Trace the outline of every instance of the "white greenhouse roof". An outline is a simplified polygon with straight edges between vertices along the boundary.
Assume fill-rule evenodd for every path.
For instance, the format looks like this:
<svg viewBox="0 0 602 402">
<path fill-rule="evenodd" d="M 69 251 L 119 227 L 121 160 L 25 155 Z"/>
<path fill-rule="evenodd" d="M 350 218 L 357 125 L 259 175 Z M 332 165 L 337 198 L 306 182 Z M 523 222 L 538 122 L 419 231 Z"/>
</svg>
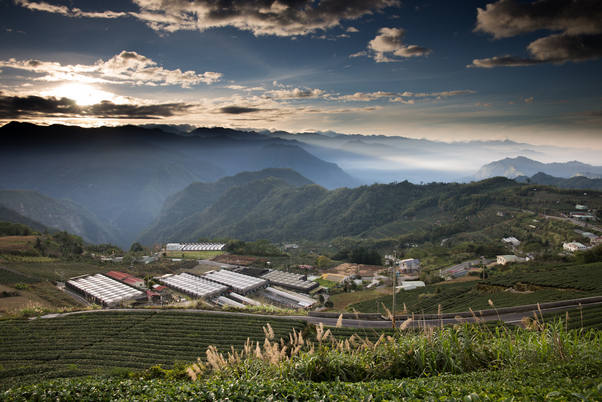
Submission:
<svg viewBox="0 0 602 402">
<path fill-rule="evenodd" d="M 222 251 L 226 245 L 224 243 L 167 243 L 166 246 L 166 251 Z"/>
<path fill-rule="evenodd" d="M 205 274 L 204 278 L 227 286 L 231 288 L 236 292 L 244 295 L 257 289 L 264 287 L 268 284 L 267 280 L 261 279 L 225 270 L 218 271 L 212 271 Z"/>
<path fill-rule="evenodd" d="M 117 303 L 121 301 L 137 297 L 142 296 L 142 292 L 122 283 L 101 274 L 97 274 L 70 280 L 67 283 L 86 294 L 90 295 L 105 304 L 110 304 Z"/>
<path fill-rule="evenodd" d="M 169 287 L 195 297 L 204 298 L 209 298 L 223 293 L 227 291 L 227 287 L 188 273 L 183 273 L 175 275 L 167 276 L 158 278 L 159 281 Z"/>
</svg>

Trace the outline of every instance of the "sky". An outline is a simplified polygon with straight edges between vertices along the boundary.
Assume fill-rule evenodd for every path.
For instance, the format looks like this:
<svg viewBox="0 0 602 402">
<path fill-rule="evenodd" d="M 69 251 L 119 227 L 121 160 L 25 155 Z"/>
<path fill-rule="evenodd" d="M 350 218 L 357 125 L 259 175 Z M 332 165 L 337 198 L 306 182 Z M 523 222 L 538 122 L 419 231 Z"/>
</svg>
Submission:
<svg viewBox="0 0 602 402">
<path fill-rule="evenodd" d="M 491 0 L 487 1 L 349 0 L 174 0 L 60 1 L 0 0 L 0 123 L 14 120 L 91 126 L 153 123 L 277 130 L 295 132 L 318 131 L 393 135 L 447 141 L 507 139 L 528 143 L 602 149 L 602 3 L 598 0 Z"/>
</svg>

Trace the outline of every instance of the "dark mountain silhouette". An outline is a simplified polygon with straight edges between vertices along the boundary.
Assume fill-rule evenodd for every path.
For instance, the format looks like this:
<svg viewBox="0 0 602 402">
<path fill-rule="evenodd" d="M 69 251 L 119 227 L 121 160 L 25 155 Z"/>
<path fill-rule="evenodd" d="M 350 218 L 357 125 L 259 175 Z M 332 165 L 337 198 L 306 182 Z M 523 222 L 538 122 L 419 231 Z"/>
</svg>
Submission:
<svg viewBox="0 0 602 402">
<path fill-rule="evenodd" d="M 567 179 L 552 176 L 539 172 L 531 177 L 521 176 L 515 178 L 516 181 L 522 183 L 529 183 L 553 186 L 555 187 L 569 189 L 584 189 L 602 191 L 602 179 L 592 179 L 582 176 L 575 176 Z"/>
<path fill-rule="evenodd" d="M 12 122 L 0 128 L 0 168 L 3 172 L 0 182 L 0 189 L 31 189 L 58 199 L 69 199 L 86 208 L 117 229 L 121 240 L 113 239 L 121 246 L 128 246 L 156 217 L 168 196 L 177 192 L 194 182 L 209 182 L 244 171 L 252 171 L 273 167 L 294 169 L 313 181 L 328 188 L 354 185 L 355 181 L 336 165 L 319 159 L 290 141 L 254 133 L 219 128 L 199 129 L 187 134 L 167 133 L 158 129 L 149 129 L 133 126 L 90 128 L 56 125 L 44 127 L 31 124 Z"/>
</svg>

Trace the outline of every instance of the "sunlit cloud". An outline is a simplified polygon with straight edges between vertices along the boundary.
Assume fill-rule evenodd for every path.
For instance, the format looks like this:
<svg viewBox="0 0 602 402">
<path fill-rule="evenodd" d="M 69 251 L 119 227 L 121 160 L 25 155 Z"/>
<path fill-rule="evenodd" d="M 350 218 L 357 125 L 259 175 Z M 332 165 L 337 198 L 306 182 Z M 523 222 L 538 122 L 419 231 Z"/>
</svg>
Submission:
<svg viewBox="0 0 602 402">
<path fill-rule="evenodd" d="M 433 50 L 417 45 L 408 45 L 404 44 L 404 38 L 406 31 L 401 28 L 393 28 L 383 27 L 378 31 L 378 35 L 369 42 L 366 50 L 350 55 L 351 58 L 364 56 L 373 58 L 377 63 L 388 62 L 397 62 L 407 58 L 425 56 L 431 53 Z"/>
<path fill-rule="evenodd" d="M 90 65 L 80 64 L 62 64 L 58 62 L 31 59 L 27 60 L 17 60 L 13 58 L 0 61 L 0 68 L 8 68 L 30 72 L 40 75 L 35 79 L 43 81 L 73 81 L 83 83 L 98 83 L 140 86 L 176 86 L 187 88 L 201 84 L 211 84 L 221 80 L 222 73 L 212 72 L 198 73 L 194 71 L 182 71 L 178 69 L 170 70 L 160 66 L 154 61 L 149 58 L 132 51 L 123 51 L 107 60 L 99 60 L 95 63 Z"/>
</svg>

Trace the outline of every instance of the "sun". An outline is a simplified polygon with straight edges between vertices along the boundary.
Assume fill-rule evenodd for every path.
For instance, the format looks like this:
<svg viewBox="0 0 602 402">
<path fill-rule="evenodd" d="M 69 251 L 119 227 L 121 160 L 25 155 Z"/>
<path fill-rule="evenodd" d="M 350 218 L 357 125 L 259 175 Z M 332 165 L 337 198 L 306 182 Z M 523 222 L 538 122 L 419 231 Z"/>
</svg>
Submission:
<svg viewBox="0 0 602 402">
<path fill-rule="evenodd" d="M 102 101 L 112 101 L 116 98 L 114 94 L 98 89 L 90 85 L 79 83 L 68 83 L 57 87 L 51 90 L 47 91 L 47 95 L 53 96 L 57 98 L 67 98 L 71 99 L 81 106 L 86 106 L 99 103 Z"/>
</svg>

